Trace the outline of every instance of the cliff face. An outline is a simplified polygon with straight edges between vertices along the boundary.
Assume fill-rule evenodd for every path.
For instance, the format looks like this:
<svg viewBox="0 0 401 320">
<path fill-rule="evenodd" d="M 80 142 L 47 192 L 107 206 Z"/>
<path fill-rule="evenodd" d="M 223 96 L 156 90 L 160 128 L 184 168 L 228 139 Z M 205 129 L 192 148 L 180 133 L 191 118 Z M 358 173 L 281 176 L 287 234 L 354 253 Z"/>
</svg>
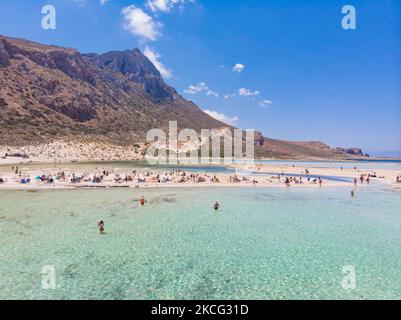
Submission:
<svg viewBox="0 0 401 320">
<path fill-rule="evenodd" d="M 124 82 L 129 81 L 142 84 L 145 91 L 154 100 L 158 102 L 168 101 L 172 103 L 174 102 L 174 95 L 178 95 L 174 88 L 168 86 L 163 80 L 159 72 L 155 67 L 138 49 L 121 52 L 115 51 L 100 55 L 92 54 L 86 56 L 90 62 L 95 64 L 99 68 L 106 72 L 106 77 L 109 72 L 118 73 L 124 75 Z M 127 89 L 130 87 L 122 86 L 123 89 Z"/>
<path fill-rule="evenodd" d="M 222 127 L 226 125 L 207 115 L 193 103 L 186 100 L 164 82 L 159 72 L 147 58 L 138 49 L 102 54 L 82 54 L 73 49 L 43 45 L 24 40 L 0 36 L 0 144 L 21 144 L 50 141 L 56 139 L 91 139 L 125 143 L 144 140 L 148 130 L 155 128 L 165 129 L 171 119 L 177 121 L 179 128 L 190 128 L 197 129 Z"/>
</svg>

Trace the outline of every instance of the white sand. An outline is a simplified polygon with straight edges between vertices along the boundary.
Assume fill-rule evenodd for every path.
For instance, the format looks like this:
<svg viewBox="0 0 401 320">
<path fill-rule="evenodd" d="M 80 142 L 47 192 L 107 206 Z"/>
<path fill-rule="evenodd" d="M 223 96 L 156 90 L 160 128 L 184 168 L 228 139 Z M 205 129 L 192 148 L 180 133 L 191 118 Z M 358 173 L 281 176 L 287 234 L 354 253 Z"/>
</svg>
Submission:
<svg viewBox="0 0 401 320">
<path fill-rule="evenodd" d="M 114 161 L 135 160 L 139 160 L 143 157 L 141 154 L 145 148 L 144 143 L 138 143 L 138 145 L 128 146 L 124 147 L 120 146 L 101 143 L 83 143 L 75 142 L 55 141 L 55 142 L 47 144 L 25 146 L 21 147 L 0 146 L 0 165 L 9 164 L 25 164 L 34 162 L 37 163 L 52 163 L 72 161 L 86 161 L 99 160 Z M 5 157 L 6 154 L 24 154 L 30 157 L 29 158 L 17 157 Z"/>
<path fill-rule="evenodd" d="M 191 181 L 183 183 L 177 182 L 180 176 L 169 177 L 176 181 L 162 183 L 152 182 L 147 177 L 147 182 L 139 184 L 136 175 L 133 182 L 116 182 L 115 178 L 120 177 L 124 179 L 126 175 L 131 173 L 129 169 L 115 169 L 100 183 L 91 183 L 92 176 L 101 176 L 103 169 L 74 169 L 74 172 L 69 169 L 64 170 L 66 177 L 65 182 L 56 180 L 56 176 L 60 173 L 61 169 L 53 169 L 49 164 L 46 170 L 25 170 L 21 168 L 21 175 L 10 172 L 0 173 L 0 178 L 6 181 L 0 184 L 0 189 L 54 189 L 77 188 L 113 188 L 117 187 L 138 188 L 167 187 L 262 187 L 287 187 L 284 182 L 285 178 L 281 177 L 280 182 L 276 177 L 282 173 L 289 175 L 305 174 L 305 169 L 298 167 L 291 167 L 272 165 L 264 165 L 255 167 L 254 170 L 260 173 L 276 173 L 276 175 L 251 175 L 247 177 L 250 181 L 242 181 L 239 183 L 230 182 L 230 175 L 218 173 L 209 173 L 205 176 L 207 181 L 198 183 Z M 361 174 L 366 175 L 373 172 L 368 171 L 348 169 L 343 170 L 331 168 L 308 168 L 310 175 L 332 176 L 352 178 L 359 178 Z M 401 184 L 396 183 L 396 177 L 401 175 L 401 171 L 384 170 L 375 170 L 377 176 L 382 178 L 371 178 L 371 185 L 379 181 L 400 191 Z M 343 182 L 324 180 L 322 187 L 354 187 L 353 182 Z M 320 187 L 318 183 L 308 182 L 306 178 L 302 178 L 303 183 L 291 183 L 289 187 Z M 54 177 L 55 182 L 51 184 L 35 180 L 35 176 L 40 176 L 43 174 Z M 73 173 L 77 176 L 85 176 L 85 180 L 80 183 L 70 183 Z M 29 177 L 32 181 L 28 184 L 21 184 L 19 179 Z M 137 172 L 144 179 L 146 171 L 151 169 L 142 169 Z M 163 176 L 163 170 L 153 169 L 154 175 L 159 173 Z M 219 182 L 211 182 L 210 180 L 215 175 L 219 178 Z M 358 179 L 358 187 L 370 187 L 368 183 L 360 184 Z M 258 183 L 256 184 L 251 183 L 254 178 Z M 187 171 L 187 175 L 191 172 Z"/>
<path fill-rule="evenodd" d="M 125 147 L 107 144 L 100 142 L 84 143 L 76 142 L 56 141 L 52 143 L 19 147 L 0 146 L 0 163 L 4 172 L 0 172 L 0 176 L 5 182 L 0 184 L 0 189 L 45 189 L 64 188 L 97 187 L 156 187 L 184 186 L 188 187 L 205 186 L 246 186 L 265 187 L 269 186 L 280 187 L 285 187 L 284 180 L 271 179 L 269 175 L 260 176 L 254 175 L 248 176 L 250 180 L 256 179 L 258 182 L 255 186 L 252 182 L 230 183 L 228 174 L 216 174 L 220 179 L 219 183 L 206 182 L 202 183 L 195 183 L 191 182 L 181 183 L 170 182 L 164 183 L 140 183 L 136 181 L 128 183 L 123 182 L 118 183 L 113 180 L 118 174 L 125 178 L 128 169 L 113 170 L 112 174 L 107 181 L 103 181 L 99 184 L 94 184 L 90 182 L 84 182 L 77 184 L 56 181 L 53 185 L 37 181 L 35 177 L 43 174 L 50 175 L 54 178 L 59 174 L 60 169 L 55 169 L 54 164 L 71 162 L 96 161 L 126 161 L 143 160 L 143 153 L 146 147 L 144 143 Z M 373 184 L 376 180 L 397 188 L 401 185 L 395 183 L 397 175 L 401 177 L 401 170 L 393 170 L 379 169 L 374 171 L 333 168 L 308 168 L 310 175 L 321 176 L 330 176 L 354 178 L 359 178 L 362 174 L 366 175 L 375 172 L 380 179 L 371 179 Z M 253 170 L 259 173 L 273 173 L 277 175 L 283 173 L 287 175 L 305 174 L 305 168 L 298 166 L 284 166 L 280 164 L 270 163 L 272 164 L 254 165 Z M 73 173 L 79 176 L 85 173 L 87 178 L 101 175 L 101 171 L 94 167 L 89 169 L 73 169 L 77 171 L 65 170 L 66 176 L 66 181 L 70 181 Z M 323 186 L 348 186 L 353 187 L 353 183 L 324 180 Z M 32 163 L 43 164 L 44 169 L 30 170 L 25 170 L 24 166 Z M 320 186 L 309 182 L 303 177 L 303 184 L 292 183 L 291 187 Z M 21 176 L 11 172 L 11 166 L 17 164 L 22 172 Z M 31 177 L 31 182 L 25 185 L 20 183 L 20 178 Z M 29 158 L 4 156 L 14 154 L 27 155 Z M 156 172 L 162 170 L 152 169 Z M 209 173 L 209 177 L 215 174 Z M 10 168 L 4 167 L 9 164 Z"/>
</svg>

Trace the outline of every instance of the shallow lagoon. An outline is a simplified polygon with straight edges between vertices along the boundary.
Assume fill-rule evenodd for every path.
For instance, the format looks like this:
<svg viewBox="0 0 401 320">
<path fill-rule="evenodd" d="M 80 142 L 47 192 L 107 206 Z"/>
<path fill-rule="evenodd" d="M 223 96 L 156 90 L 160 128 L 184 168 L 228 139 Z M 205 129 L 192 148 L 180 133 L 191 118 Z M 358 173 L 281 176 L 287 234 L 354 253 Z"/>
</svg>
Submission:
<svg viewBox="0 0 401 320">
<path fill-rule="evenodd" d="M 356 199 L 350 199 L 349 189 L 337 188 L 232 188 L 161 189 L 143 190 L 116 189 L 112 190 L 14 191 L 0 191 L 0 298 L 5 299 L 331 299 L 401 299 L 401 197 L 400 193 L 378 188 L 358 190 Z M 357 274 L 357 288 L 351 292 L 341 288 L 342 268 L 347 265 L 355 266 Z M 46 265 L 55 266 L 57 290 L 44 290 L 41 286 L 41 270 Z M 149 201 L 147 208 L 139 208 L 135 200 L 143 194 Z M 105 220 L 107 234 L 99 235 L 96 223 L 101 219 Z M 222 204 L 222 210 L 217 213 L 210 207 L 216 199 Z"/>
<path fill-rule="evenodd" d="M 183 168 L 187 171 L 194 172 L 223 173 L 234 173 L 235 170 L 226 166 L 222 163 L 216 162 L 209 165 L 192 165 L 182 160 L 180 164 L 172 165 L 151 165 L 146 161 L 82 161 L 78 162 L 42 163 L 7 164 L 0 165 L 0 173 L 9 172 L 13 166 L 18 165 L 20 170 L 25 171 L 44 171 L 53 170 L 66 171 L 70 170 L 77 171 L 81 171 L 99 169 L 114 170 L 116 169 L 125 171 L 140 170 L 148 169 L 152 171 L 170 171 Z M 400 170 L 401 175 L 401 160 L 383 160 L 349 161 L 312 161 L 280 160 L 254 160 L 255 165 L 261 164 L 266 165 L 279 166 L 291 168 L 293 167 L 308 168 L 333 168 L 340 169 L 341 167 L 347 169 L 352 169 L 356 167 L 361 170 L 377 170 L 381 169 L 392 170 Z"/>
</svg>

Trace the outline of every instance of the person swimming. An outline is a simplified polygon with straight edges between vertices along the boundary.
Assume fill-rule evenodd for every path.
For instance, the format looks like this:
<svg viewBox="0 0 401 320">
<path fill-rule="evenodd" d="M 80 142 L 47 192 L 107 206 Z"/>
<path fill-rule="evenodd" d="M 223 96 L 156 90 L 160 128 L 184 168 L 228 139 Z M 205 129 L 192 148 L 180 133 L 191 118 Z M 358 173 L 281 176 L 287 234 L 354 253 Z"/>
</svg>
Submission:
<svg viewBox="0 0 401 320">
<path fill-rule="evenodd" d="M 213 206 L 214 210 L 217 210 L 215 211 L 219 210 L 220 206 L 219 202 L 217 200 Z"/>
<path fill-rule="evenodd" d="M 143 195 L 140 199 L 140 204 L 141 206 L 145 206 L 145 205 L 147 202 L 145 198 L 144 197 Z"/>
<path fill-rule="evenodd" d="M 105 225 L 103 220 L 102 220 L 98 223 L 99 231 L 102 235 L 104 233 Z"/>
</svg>

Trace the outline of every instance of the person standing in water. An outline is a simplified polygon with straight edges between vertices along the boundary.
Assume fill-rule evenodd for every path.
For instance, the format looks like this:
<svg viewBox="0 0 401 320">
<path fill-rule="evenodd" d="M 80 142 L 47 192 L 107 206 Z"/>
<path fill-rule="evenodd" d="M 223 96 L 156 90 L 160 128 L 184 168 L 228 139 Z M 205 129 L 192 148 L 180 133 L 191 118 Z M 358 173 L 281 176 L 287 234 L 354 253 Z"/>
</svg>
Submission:
<svg viewBox="0 0 401 320">
<path fill-rule="evenodd" d="M 104 233 L 105 225 L 103 220 L 101 220 L 98 224 L 100 234 L 103 234 Z"/>
<path fill-rule="evenodd" d="M 145 206 L 145 205 L 147 202 L 144 197 L 143 195 L 140 199 L 140 204 L 141 206 Z"/>
<path fill-rule="evenodd" d="M 217 200 L 213 206 L 214 210 L 217 210 L 215 211 L 219 210 L 220 206 L 219 202 Z"/>
</svg>

